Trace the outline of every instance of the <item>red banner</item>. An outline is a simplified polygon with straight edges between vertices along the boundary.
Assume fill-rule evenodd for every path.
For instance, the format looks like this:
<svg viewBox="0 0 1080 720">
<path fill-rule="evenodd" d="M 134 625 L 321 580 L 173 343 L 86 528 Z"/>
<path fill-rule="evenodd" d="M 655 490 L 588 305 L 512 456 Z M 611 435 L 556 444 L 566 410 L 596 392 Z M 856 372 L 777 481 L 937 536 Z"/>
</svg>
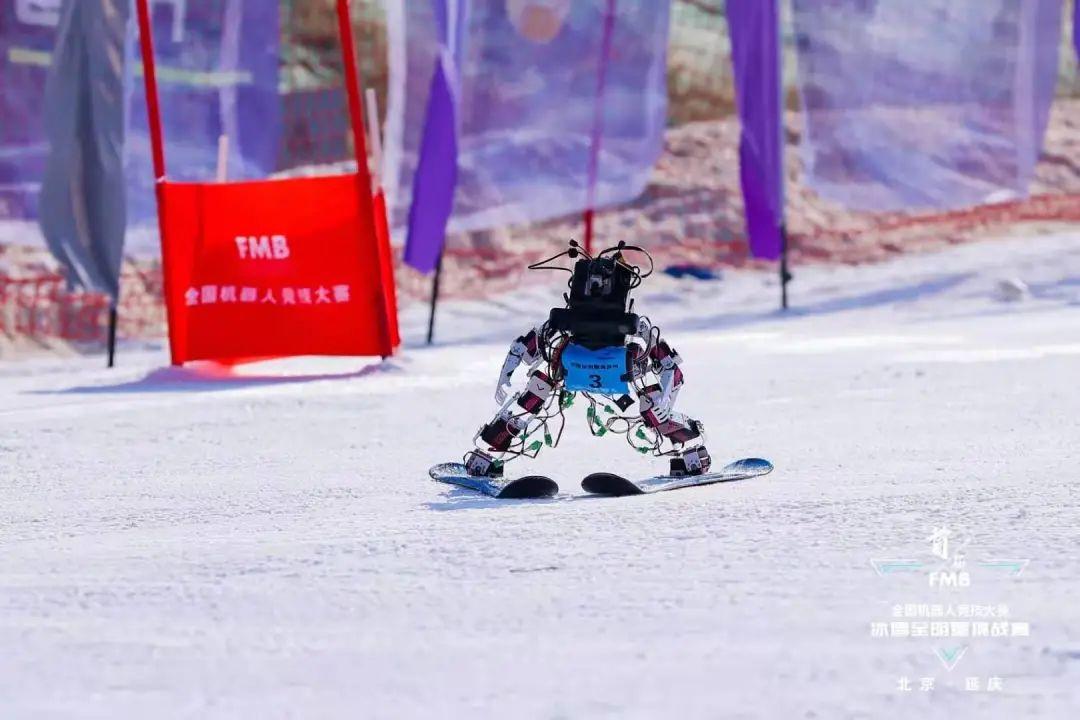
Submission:
<svg viewBox="0 0 1080 720">
<path fill-rule="evenodd" d="M 386 221 L 366 216 L 360 194 L 368 189 L 357 175 L 214 184 L 164 182 L 159 185 L 166 297 L 173 364 L 200 359 L 227 360 L 241 358 L 298 355 L 388 356 L 398 343 L 389 244 L 379 231 Z"/>
</svg>

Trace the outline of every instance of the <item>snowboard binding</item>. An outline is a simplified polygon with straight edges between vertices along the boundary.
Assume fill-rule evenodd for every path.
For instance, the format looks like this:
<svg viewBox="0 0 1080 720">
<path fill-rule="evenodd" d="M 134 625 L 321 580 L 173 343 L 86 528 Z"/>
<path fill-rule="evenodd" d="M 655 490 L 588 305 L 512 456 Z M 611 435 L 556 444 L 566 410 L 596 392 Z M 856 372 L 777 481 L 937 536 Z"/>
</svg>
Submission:
<svg viewBox="0 0 1080 720">
<path fill-rule="evenodd" d="M 478 450 L 474 450 L 467 453 L 464 460 L 464 465 L 469 475 L 477 477 L 499 478 L 503 476 L 503 465 L 491 456 Z"/>
</svg>

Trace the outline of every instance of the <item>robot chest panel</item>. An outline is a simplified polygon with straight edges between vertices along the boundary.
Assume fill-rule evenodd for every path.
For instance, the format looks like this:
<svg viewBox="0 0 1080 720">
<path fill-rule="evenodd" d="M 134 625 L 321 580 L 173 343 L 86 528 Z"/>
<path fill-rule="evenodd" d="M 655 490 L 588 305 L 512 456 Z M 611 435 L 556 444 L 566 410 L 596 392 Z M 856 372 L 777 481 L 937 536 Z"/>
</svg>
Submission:
<svg viewBox="0 0 1080 720">
<path fill-rule="evenodd" d="M 564 373 L 563 384 L 567 390 L 619 395 L 626 393 L 628 385 L 628 355 L 625 347 L 615 346 L 597 349 L 589 349 L 571 342 L 566 346 L 561 355 L 561 362 Z"/>
</svg>

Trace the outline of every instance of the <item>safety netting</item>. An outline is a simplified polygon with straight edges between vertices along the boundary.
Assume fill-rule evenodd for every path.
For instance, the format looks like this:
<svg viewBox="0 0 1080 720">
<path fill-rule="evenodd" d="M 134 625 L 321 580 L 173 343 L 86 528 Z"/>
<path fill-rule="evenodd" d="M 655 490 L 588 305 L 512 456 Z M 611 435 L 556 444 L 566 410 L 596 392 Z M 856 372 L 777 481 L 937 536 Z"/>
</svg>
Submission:
<svg viewBox="0 0 1080 720">
<path fill-rule="evenodd" d="M 209 181 L 223 172 L 230 179 L 263 178 L 284 170 L 315 175 L 331 171 L 324 166 L 351 158 L 350 137 L 337 31 L 332 3 L 313 6 L 288 0 L 154 0 L 151 4 L 169 177 L 180 180 Z M 63 0 L 0 3 L 0 220 L 26 221 L 29 229 L 39 216 L 38 201 L 49 148 L 44 121 L 50 68 L 62 28 Z M 153 257 L 159 253 L 149 134 L 135 11 L 129 10 L 126 62 L 113 64 L 124 74 L 121 112 L 125 126 L 124 163 L 130 228 L 126 252 Z M 373 55 L 385 66 L 385 45 L 376 46 L 366 31 L 375 12 L 373 2 L 366 2 L 353 14 L 363 70 L 370 68 Z"/>
<path fill-rule="evenodd" d="M 458 181 L 449 231 L 456 232 L 539 221 L 581 211 L 585 207 L 599 93 L 603 95 L 596 203 L 600 207 L 632 200 L 644 189 L 651 169 L 662 149 L 667 106 L 665 73 L 669 3 L 619 2 L 611 26 L 610 57 L 603 53 L 607 1 L 598 0 L 474 0 L 466 3 L 457 56 Z M 400 233 L 407 220 L 432 77 L 440 44 L 434 2 L 389 3 L 387 7 L 390 71 L 384 178 L 392 204 L 391 222 Z"/>
<path fill-rule="evenodd" d="M 102 338 L 107 299 L 97 293 L 71 289 L 47 251 L 40 225 L 44 211 L 39 202 L 50 154 L 47 119 L 82 114 L 85 106 L 116 119 L 125 129 L 122 152 L 128 224 L 121 281 L 121 335 L 142 335 L 162 327 L 160 247 L 142 62 L 134 4 L 124 0 L 32 0 L 0 4 L 0 334 L 53 336 L 77 340 Z M 330 175 L 354 165 L 335 4 L 279 0 L 154 0 L 150 1 L 168 177 L 175 180 L 203 182 L 266 178 L 283 174 Z M 53 63 L 56 55 L 77 56 L 66 67 L 68 85 L 78 88 L 82 77 L 78 58 L 84 46 L 70 43 L 71 9 L 90 10 L 126 27 L 121 50 L 93 48 L 114 73 L 122 75 L 117 101 L 106 97 L 97 84 L 94 93 L 79 93 L 58 85 Z M 374 0 L 353 3 L 353 24 L 361 69 L 370 71 L 375 57 L 384 69 L 386 48 L 371 29 L 381 14 Z M 50 108 L 50 99 L 60 97 L 77 105 L 76 111 Z M 95 30 L 85 21 L 81 29 L 88 34 Z"/>
<path fill-rule="evenodd" d="M 37 218 L 37 197 L 45 167 L 47 152 L 43 119 L 44 89 L 56 28 L 60 20 L 58 3 L 52 9 L 30 3 L 0 3 L 0 121 L 0 220 L 8 218 Z"/>
<path fill-rule="evenodd" d="M 221 169 L 230 179 L 267 177 L 275 168 L 281 124 L 278 90 L 280 25 L 278 2 L 249 3 L 238 0 L 197 0 L 151 3 L 155 49 L 168 175 L 175 180 L 212 181 Z M 152 190 L 153 178 L 141 63 L 132 58 L 136 76 L 129 86 L 127 111 L 130 118 L 126 165 L 131 219 L 157 218 L 157 210 Z M 132 54 L 139 49 L 133 33 Z"/>
<path fill-rule="evenodd" d="M 1061 0 L 793 0 L 799 79 L 805 114 L 805 133 L 802 146 L 809 184 L 820 194 L 849 208 L 872 211 L 960 207 L 1024 197 L 1041 149 L 1056 85 L 1061 23 Z"/>
</svg>

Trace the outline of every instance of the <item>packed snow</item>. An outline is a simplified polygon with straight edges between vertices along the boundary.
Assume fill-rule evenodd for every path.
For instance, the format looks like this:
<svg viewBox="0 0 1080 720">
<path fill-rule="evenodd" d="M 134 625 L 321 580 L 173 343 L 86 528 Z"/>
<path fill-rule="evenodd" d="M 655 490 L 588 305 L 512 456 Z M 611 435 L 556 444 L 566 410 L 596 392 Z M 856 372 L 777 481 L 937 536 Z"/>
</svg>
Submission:
<svg viewBox="0 0 1080 720">
<path fill-rule="evenodd" d="M 576 404 L 561 446 L 508 471 L 550 474 L 563 493 L 550 501 L 497 501 L 429 481 L 428 466 L 460 457 L 495 408 L 492 396 L 506 346 L 560 300 L 557 284 L 441 308 L 435 348 L 422 347 L 426 309 L 413 305 L 403 319 L 409 342 L 389 361 L 299 358 L 228 369 L 207 365 L 168 369 L 165 347 L 121 348 L 119 369 L 107 371 L 99 357 L 0 362 L 0 717 L 749 718 L 1074 718 L 1080 716 L 1080 232 L 987 241 L 874 266 L 797 268 L 789 313 L 779 313 L 774 275 L 742 270 L 711 281 L 657 277 L 638 292 L 637 310 L 650 316 L 683 355 L 687 382 L 677 408 L 705 421 L 717 463 L 751 455 L 770 459 L 777 469 L 766 478 L 633 498 L 584 496 L 579 479 L 596 470 L 651 475 L 665 464 L 635 454 L 620 437 L 591 438 Z M 898 620 L 907 606 L 1007 608 L 1008 637 L 874 637 L 874 624 Z M 971 587 L 936 588 L 923 572 L 878 573 L 872 560 L 932 557 L 930 535 L 945 527 L 966 555 Z M 1019 573 L 987 569 L 980 560 L 1029 559 Z"/>
</svg>

